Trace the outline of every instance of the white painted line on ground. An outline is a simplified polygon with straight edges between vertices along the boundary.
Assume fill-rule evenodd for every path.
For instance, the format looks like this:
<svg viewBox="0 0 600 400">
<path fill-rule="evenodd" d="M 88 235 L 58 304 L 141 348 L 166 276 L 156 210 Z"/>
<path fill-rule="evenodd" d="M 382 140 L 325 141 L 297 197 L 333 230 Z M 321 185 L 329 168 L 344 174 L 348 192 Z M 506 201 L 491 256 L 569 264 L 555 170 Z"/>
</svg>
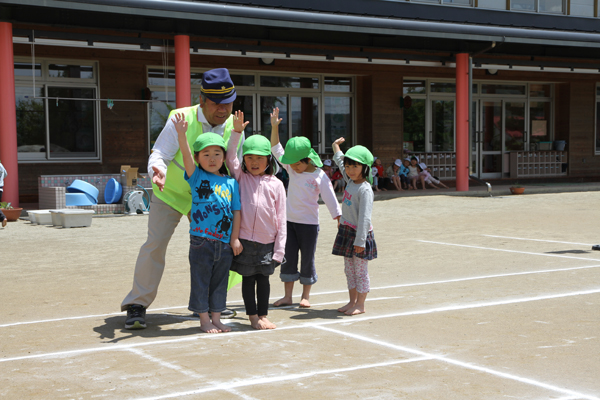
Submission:
<svg viewBox="0 0 600 400">
<path fill-rule="evenodd" d="M 525 238 L 511 237 L 505 236 L 491 235 L 487 235 L 485 234 L 481 236 L 483 236 L 497 238 L 509 239 L 514 240 L 518 240 L 523 241 L 521 240 L 533 241 L 544 242 L 553 243 L 568 244 L 586 246 L 592 246 L 595 244 L 581 243 L 569 242 L 559 241 L 549 240 L 539 239 Z"/>
<path fill-rule="evenodd" d="M 466 281 L 506 277 L 524 275 L 559 272 L 596 268 L 600 268 L 600 265 L 591 265 L 589 266 L 573 267 L 519 272 L 503 274 L 495 274 L 445 280 L 433 281 L 417 283 L 401 284 L 377 287 L 372 287 L 370 291 L 379 290 L 423 286 L 439 284 L 463 282 Z M 0 324 L 0 328 L 23 325 L 53 322 L 91 318 L 100 318 L 114 316 L 124 316 L 124 312 L 103 314 L 78 316 L 32 321 L 27 321 L 4 324 Z M 187 309 L 187 306 L 171 306 L 173 307 L 151 308 L 152 312 L 173 310 L 178 309 Z M 311 293 L 311 296 L 328 295 L 332 294 L 347 293 L 347 290 L 332 291 Z M 326 305 L 345 302 L 342 300 L 338 302 L 333 302 L 313 304 L 313 306 Z M 271 307 L 272 310 L 283 308 L 294 308 L 299 306 L 285 306 L 281 307 Z M 227 302 L 230 304 L 242 303 L 242 300 Z M 278 297 L 271 297 L 270 300 L 276 299 Z M 377 300 L 378 298 L 371 298 L 370 300 Z"/>
<path fill-rule="evenodd" d="M 14 361 L 47 357 L 59 357 L 96 352 L 109 351 L 129 350 L 130 348 L 159 345 L 198 340 L 217 340 L 222 339 L 231 340 L 233 336 L 252 334 L 275 334 L 283 330 L 302 329 L 310 327 L 344 323 L 349 324 L 366 321 L 409 316 L 422 315 L 441 312 L 465 310 L 472 309 L 530 302 L 535 301 L 550 300 L 562 298 L 600 293 L 600 288 L 590 290 L 515 299 L 510 299 L 488 302 L 448 306 L 421 310 L 379 315 L 373 315 L 361 314 L 356 316 L 348 317 L 344 316 L 340 313 L 343 319 L 330 321 L 314 322 L 309 322 L 302 324 L 290 326 L 280 327 L 274 330 L 258 330 L 238 331 L 220 334 L 210 334 L 196 335 L 189 337 L 142 342 L 130 344 L 119 344 L 115 345 L 111 344 L 104 346 L 84 349 L 44 353 L 0 359 L 0 363 Z"/>
<path fill-rule="evenodd" d="M 590 395 L 583 394 L 570 389 L 563 388 L 528 378 L 520 377 L 516 375 L 494 370 L 490 368 L 476 365 L 471 363 L 461 361 L 411 348 L 402 346 L 356 334 L 320 326 L 315 326 L 315 328 L 353 338 L 359 340 L 419 356 L 425 357 L 458 366 L 464 368 L 493 375 L 499 377 L 512 380 L 542 388 L 582 399 L 595 400 L 600 400 L 600 398 Z"/>
<path fill-rule="evenodd" d="M 431 241 L 421 240 L 416 240 L 416 241 L 424 243 L 436 244 L 441 245 L 461 247 L 477 249 L 486 250 L 507 252 L 514 253 L 543 256 L 563 258 L 582 260 L 589 261 L 600 261 L 600 259 L 589 258 L 569 256 L 562 255 L 556 254 L 540 253 L 519 251 L 513 250 L 493 248 L 478 246 L 467 245 L 450 243 Z"/>
<path fill-rule="evenodd" d="M 196 380 L 203 380 L 207 378 L 207 377 L 196 373 L 193 371 L 184 368 L 178 365 L 168 362 L 156 357 L 149 354 L 138 348 L 132 348 L 127 350 L 147 360 L 158 364 L 164 367 L 181 373 L 187 376 Z M 246 395 L 234 389 L 223 389 L 228 392 L 233 394 L 245 400 L 259 400 L 251 396 Z"/>
<path fill-rule="evenodd" d="M 175 398 L 222 390 L 268 384 L 308 378 L 320 375 L 329 375 L 350 372 L 360 370 L 385 367 L 395 365 L 429 360 L 431 357 L 416 357 L 416 358 L 361 365 L 352 367 L 313 371 L 304 373 L 291 374 L 287 374 L 279 376 L 274 376 L 254 377 L 244 380 L 235 380 L 193 390 L 167 394 L 159 396 L 139 398 L 137 400 L 155 400 L 171 398 Z"/>
<path fill-rule="evenodd" d="M 429 285 L 461 282 L 486 279 L 510 277 L 524 275 L 571 271 L 583 269 L 599 268 L 600 265 L 592 265 L 590 266 L 574 267 L 540 270 L 516 272 L 512 273 L 500 274 L 484 275 L 471 277 L 434 281 L 419 283 L 402 284 L 378 287 L 370 290 L 377 290 L 397 288 Z M 318 294 L 325 294 L 334 293 L 336 292 L 324 292 Z M 343 292 L 341 290 L 337 293 Z"/>
</svg>

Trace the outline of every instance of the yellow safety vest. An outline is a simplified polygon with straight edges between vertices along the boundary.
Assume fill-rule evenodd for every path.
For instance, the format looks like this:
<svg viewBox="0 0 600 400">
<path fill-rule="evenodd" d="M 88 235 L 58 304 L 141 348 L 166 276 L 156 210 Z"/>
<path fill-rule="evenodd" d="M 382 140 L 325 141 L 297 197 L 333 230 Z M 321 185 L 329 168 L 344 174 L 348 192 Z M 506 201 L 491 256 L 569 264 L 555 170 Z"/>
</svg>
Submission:
<svg viewBox="0 0 600 400">
<path fill-rule="evenodd" d="M 152 183 L 154 195 L 179 212 L 183 214 L 188 214 L 191 209 L 191 200 L 192 202 L 191 188 L 184 178 L 185 169 L 181 150 L 178 150 L 174 158 L 168 166 L 166 176 L 166 180 L 162 193 L 154 183 Z M 202 123 L 198 122 L 197 115 L 200 106 L 197 105 L 188 107 L 173 110 L 169 115 L 169 120 L 175 113 L 183 113 L 186 121 L 188 122 L 188 129 L 186 134 L 189 145 L 193 155 L 193 145 L 196 140 L 203 132 Z M 233 115 L 231 115 L 226 122 L 223 138 L 227 145 L 233 126 Z"/>
</svg>

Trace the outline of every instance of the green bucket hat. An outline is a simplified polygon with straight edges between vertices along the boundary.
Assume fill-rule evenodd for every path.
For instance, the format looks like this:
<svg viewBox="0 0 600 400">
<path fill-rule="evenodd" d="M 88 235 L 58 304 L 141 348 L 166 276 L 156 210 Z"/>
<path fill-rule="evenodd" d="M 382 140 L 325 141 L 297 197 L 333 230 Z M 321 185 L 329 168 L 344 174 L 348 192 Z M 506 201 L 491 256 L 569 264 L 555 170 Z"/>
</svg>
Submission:
<svg viewBox="0 0 600 400">
<path fill-rule="evenodd" d="M 200 135 L 196 140 L 193 145 L 193 151 L 198 152 L 209 146 L 221 146 L 225 151 L 226 147 L 225 142 L 223 138 L 219 135 L 211 132 L 207 132 Z"/>
<path fill-rule="evenodd" d="M 345 158 L 349 158 L 359 163 L 367 165 L 370 169 L 366 175 L 366 179 L 372 184 L 373 182 L 373 178 L 370 172 L 372 166 L 374 161 L 374 157 L 370 151 L 366 147 L 358 145 L 349 149 L 344 156 Z"/>
<path fill-rule="evenodd" d="M 271 145 L 269 139 L 259 134 L 251 136 L 243 142 L 243 155 L 252 154 L 250 155 L 269 156 L 271 153 Z"/>
<path fill-rule="evenodd" d="M 312 147 L 309 139 L 305 137 L 294 137 L 287 141 L 284 154 L 279 161 L 283 164 L 293 164 L 307 157 L 318 167 L 322 167 L 321 159 Z"/>
</svg>

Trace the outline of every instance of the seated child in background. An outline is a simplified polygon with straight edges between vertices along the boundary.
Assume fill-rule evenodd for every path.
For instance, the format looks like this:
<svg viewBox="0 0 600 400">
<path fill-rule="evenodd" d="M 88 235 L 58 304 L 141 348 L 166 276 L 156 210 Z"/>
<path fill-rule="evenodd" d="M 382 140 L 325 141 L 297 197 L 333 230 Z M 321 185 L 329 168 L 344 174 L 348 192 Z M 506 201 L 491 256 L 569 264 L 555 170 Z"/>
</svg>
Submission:
<svg viewBox="0 0 600 400">
<path fill-rule="evenodd" d="M 332 162 L 331 160 L 327 159 L 325 160 L 323 160 L 323 166 L 321 169 L 323 170 L 330 180 L 332 180 L 333 175 Z"/>
<path fill-rule="evenodd" d="M 410 163 L 407 167 L 409 171 L 407 177 L 410 183 L 409 189 L 417 189 L 416 184 L 417 180 L 419 177 L 419 173 L 418 166 L 419 158 L 416 156 L 412 156 L 410 159 Z M 425 190 L 425 186 L 423 183 L 423 187 Z"/>
<path fill-rule="evenodd" d="M 401 184 L 400 178 L 399 175 L 400 171 L 400 167 L 402 164 L 399 159 L 398 159 L 387 168 L 386 172 L 389 178 L 393 184 L 395 186 L 396 190 L 401 191 L 403 190 Z"/>
<path fill-rule="evenodd" d="M 410 158 L 406 158 L 402 161 L 402 165 L 400 166 L 399 175 L 402 187 L 405 189 L 410 189 L 411 187 L 410 182 L 408 178 L 409 171 L 408 167 L 410 164 Z"/>
<path fill-rule="evenodd" d="M 373 166 L 371 169 L 371 172 L 372 182 L 371 186 L 374 191 L 380 191 L 378 187 L 378 172 L 377 168 Z"/>
<path fill-rule="evenodd" d="M 343 179 L 343 177 L 340 171 L 336 170 L 333 174 L 331 181 L 333 186 L 334 192 L 343 192 L 345 187 L 345 183 Z"/>
<path fill-rule="evenodd" d="M 386 187 L 390 179 L 386 174 L 384 171 L 383 165 L 380 158 L 374 157 L 374 161 L 373 168 L 376 168 L 377 172 L 377 184 L 374 186 L 376 191 L 381 191 L 379 190 L 387 191 Z"/>
<path fill-rule="evenodd" d="M 438 185 L 439 185 L 445 188 L 449 188 L 447 186 L 441 182 L 435 177 L 432 176 L 430 168 L 427 167 L 425 163 L 421 163 L 417 165 L 419 166 L 420 172 L 419 176 L 424 178 L 424 182 L 427 183 L 433 187 L 437 189 L 439 189 Z M 423 188 L 425 189 L 425 185 Z"/>
</svg>

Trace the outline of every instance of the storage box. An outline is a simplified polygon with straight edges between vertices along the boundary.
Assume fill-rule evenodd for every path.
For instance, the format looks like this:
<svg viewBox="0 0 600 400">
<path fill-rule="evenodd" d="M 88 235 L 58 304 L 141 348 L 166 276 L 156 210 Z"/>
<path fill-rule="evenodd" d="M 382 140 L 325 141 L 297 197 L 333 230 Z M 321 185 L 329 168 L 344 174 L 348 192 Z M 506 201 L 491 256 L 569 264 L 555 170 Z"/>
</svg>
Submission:
<svg viewBox="0 0 600 400">
<path fill-rule="evenodd" d="M 28 211 L 29 217 L 32 224 L 45 225 L 52 225 L 52 219 L 51 214 L 49 210 L 34 210 L 32 211 Z"/>
<path fill-rule="evenodd" d="M 82 227 L 90 227 L 92 222 L 92 216 L 95 212 L 94 210 L 72 209 L 68 210 L 62 210 L 57 212 L 61 222 L 63 228 Z"/>
<path fill-rule="evenodd" d="M 62 222 L 61 217 L 58 213 L 62 211 L 69 211 L 74 209 L 55 209 L 53 210 L 49 210 L 49 211 L 51 215 L 52 225 L 57 226 L 62 226 Z"/>
<path fill-rule="evenodd" d="M 552 148 L 553 142 L 549 141 L 545 141 L 543 142 L 539 142 L 539 150 L 552 150 Z"/>
<path fill-rule="evenodd" d="M 128 165 L 122 165 L 120 169 L 121 179 L 121 185 L 126 186 L 137 186 L 137 179 L 142 177 L 138 172 L 138 168 L 133 168 Z"/>
</svg>

